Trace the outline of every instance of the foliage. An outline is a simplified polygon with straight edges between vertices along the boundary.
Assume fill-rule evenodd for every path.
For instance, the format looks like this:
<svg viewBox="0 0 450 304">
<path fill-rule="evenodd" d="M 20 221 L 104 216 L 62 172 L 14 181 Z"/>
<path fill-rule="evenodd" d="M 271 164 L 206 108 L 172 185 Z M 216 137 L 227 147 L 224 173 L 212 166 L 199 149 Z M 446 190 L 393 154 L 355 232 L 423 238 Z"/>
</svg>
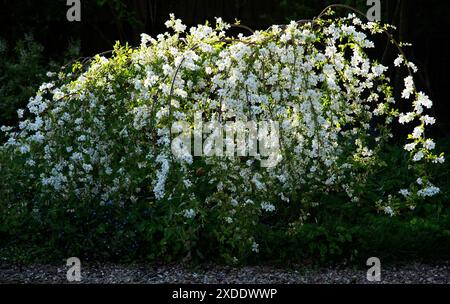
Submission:
<svg viewBox="0 0 450 304">
<path fill-rule="evenodd" d="M 70 73 L 59 72 L 52 81 L 42 84 L 36 96 L 30 100 L 26 111 L 18 111 L 21 120 L 17 129 L 3 127 L 9 138 L 0 150 L 2 176 L 0 181 L 2 233 L 5 237 L 18 236 L 19 241 L 47 245 L 55 254 L 113 258 L 138 256 L 153 259 L 164 259 L 216 257 L 228 263 L 238 263 L 258 255 L 280 256 L 275 251 L 283 243 L 286 252 L 302 251 L 297 256 L 329 257 L 355 255 L 357 249 L 348 250 L 355 242 L 361 248 L 367 248 L 366 232 L 371 228 L 355 230 L 367 221 L 371 223 L 405 216 L 421 227 L 437 228 L 426 216 L 422 222 L 413 216 L 428 209 L 430 199 L 441 192 L 434 170 L 445 161 L 432 139 L 425 137 L 426 127 L 434 123 L 434 119 L 426 114 L 432 103 L 424 93 L 416 90 L 413 79 L 416 68 L 401 51 L 394 65 L 409 70 L 401 100 L 394 100 L 389 79 L 384 75 L 388 68 L 370 59 L 366 50 L 375 47 L 368 35 L 386 33 L 390 27 L 374 23 L 364 23 L 353 15 L 343 18 L 326 18 L 303 24 L 292 22 L 284 28 L 276 26 L 248 37 L 228 38 L 225 33 L 230 26 L 218 18 L 215 28 L 202 24 L 187 31 L 181 21 L 173 17 L 165 24 L 174 31 L 160 35 L 155 39 L 143 34 L 141 46 L 137 49 L 116 45 L 111 59 L 96 55 L 86 68 L 76 63 Z M 193 157 L 185 144 L 174 147 L 175 137 L 194 129 L 195 114 L 202 111 L 200 117 L 222 127 L 231 122 L 231 131 L 238 132 L 238 121 L 271 121 L 281 125 L 276 139 L 265 143 L 270 153 L 264 156 L 260 144 L 257 157 L 229 155 L 210 154 L 205 147 L 203 157 Z M 398 125 L 415 123 L 403 150 L 390 150 L 393 143 L 405 144 L 402 138 L 392 138 Z M 409 112 L 401 113 L 398 105 L 406 102 Z"/>
<path fill-rule="evenodd" d="M 51 70 L 58 70 L 61 63 L 66 61 L 70 58 L 78 56 L 79 52 L 79 42 L 70 42 L 68 47 L 61 58 L 58 58 L 57 61 L 45 59 L 43 46 L 35 40 L 31 34 L 27 34 L 23 39 L 17 41 L 15 47 L 10 48 L 7 42 L 0 38 L 0 55 L 4 58 L 0 63 L 0 102 L 2 109 L 0 116 L 0 123 L 8 125 L 17 123 L 17 110 L 26 106 L 29 100 L 35 93 L 41 84 L 47 79 L 46 73 Z"/>
</svg>

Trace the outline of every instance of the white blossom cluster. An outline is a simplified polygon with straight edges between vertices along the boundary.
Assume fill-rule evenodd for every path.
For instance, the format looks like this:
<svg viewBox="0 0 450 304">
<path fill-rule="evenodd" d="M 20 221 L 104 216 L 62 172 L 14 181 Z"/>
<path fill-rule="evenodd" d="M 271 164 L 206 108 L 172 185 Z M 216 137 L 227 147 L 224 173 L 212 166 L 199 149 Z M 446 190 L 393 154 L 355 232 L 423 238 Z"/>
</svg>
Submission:
<svg viewBox="0 0 450 304">
<path fill-rule="evenodd" d="M 10 136 L 3 148 L 26 157 L 26 165 L 42 191 L 57 193 L 58 197 L 97 200 L 101 203 L 135 201 L 141 197 L 171 203 L 177 200 L 183 202 L 179 214 L 189 219 L 196 218 L 199 196 L 192 189 L 194 184 L 205 183 L 216 190 L 202 203 L 206 206 L 218 205 L 223 211 L 224 225 L 235 225 L 240 212 L 248 218 L 247 210 L 275 214 L 282 206 L 296 203 L 312 207 L 322 204 L 311 197 L 316 193 L 345 192 L 353 203 L 360 201 L 356 185 L 363 185 L 377 161 L 377 153 L 392 136 L 391 127 L 396 116 L 401 124 L 419 123 L 413 129 L 405 148 L 414 162 L 428 161 L 442 163 L 445 158 L 433 154 L 435 143 L 424 135 L 426 126 L 434 124 L 436 120 L 425 113 L 433 104 L 424 93 L 416 91 L 412 75 L 406 78 L 402 97 L 411 102 L 411 111 L 399 115 L 386 72 L 389 68 L 369 59 L 365 50 L 375 47 L 366 32 L 376 33 L 382 31 L 378 23 L 363 23 L 354 16 L 330 21 L 317 20 L 318 24 L 292 22 L 284 28 L 275 25 L 266 31 L 257 31 L 249 37 L 228 38 L 225 32 L 230 26 L 217 17 L 215 28 L 203 24 L 189 29 L 173 16 L 166 24 L 172 31 L 152 37 L 142 33 L 142 44 L 138 49 L 116 48 L 112 58 L 96 57 L 87 69 L 78 74 L 59 75 L 58 79 L 42 85 L 37 95 L 29 101 L 26 113 L 19 111 L 21 119 L 18 131 L 3 128 Z M 173 122 L 180 120 L 193 122 L 193 113 L 202 111 L 207 120 L 224 124 L 228 121 L 278 121 L 280 126 L 280 147 L 283 160 L 274 168 L 261 168 L 259 155 L 254 160 L 243 157 L 203 157 L 201 166 L 193 158 L 175 159 L 170 150 Z M 395 66 L 405 66 L 414 71 L 416 67 L 401 55 L 394 62 Z M 422 196 L 431 196 L 440 192 L 436 187 L 430 186 L 417 193 Z M 250 242 L 249 246 L 257 253 L 258 244 Z M 385 212 L 393 216 L 395 211 L 386 207 Z M 405 190 L 399 196 L 407 196 Z"/>
</svg>

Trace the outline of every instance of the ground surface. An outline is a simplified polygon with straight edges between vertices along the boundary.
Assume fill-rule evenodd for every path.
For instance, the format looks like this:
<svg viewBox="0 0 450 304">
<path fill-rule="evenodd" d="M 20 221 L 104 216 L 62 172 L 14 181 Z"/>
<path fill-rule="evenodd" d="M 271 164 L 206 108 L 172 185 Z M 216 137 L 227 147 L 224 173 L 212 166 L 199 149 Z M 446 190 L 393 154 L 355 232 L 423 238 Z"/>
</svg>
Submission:
<svg viewBox="0 0 450 304">
<path fill-rule="evenodd" d="M 106 264 L 82 265 L 81 270 L 82 279 L 81 283 L 223 283 L 246 283 L 253 284 L 266 283 L 270 284 L 281 283 L 288 283 L 301 284 L 305 283 L 362 284 L 368 283 L 365 269 L 354 269 L 344 266 L 313 269 L 286 270 L 265 266 L 234 268 L 226 266 L 208 265 L 203 265 L 194 269 L 182 265 L 160 266 L 125 266 Z M 450 261 L 435 263 L 422 263 L 418 262 L 393 265 L 381 265 L 381 283 L 450 284 Z M 0 265 L 0 283 L 67 283 L 66 274 L 69 267 L 50 265 L 18 266 L 5 265 Z"/>
</svg>

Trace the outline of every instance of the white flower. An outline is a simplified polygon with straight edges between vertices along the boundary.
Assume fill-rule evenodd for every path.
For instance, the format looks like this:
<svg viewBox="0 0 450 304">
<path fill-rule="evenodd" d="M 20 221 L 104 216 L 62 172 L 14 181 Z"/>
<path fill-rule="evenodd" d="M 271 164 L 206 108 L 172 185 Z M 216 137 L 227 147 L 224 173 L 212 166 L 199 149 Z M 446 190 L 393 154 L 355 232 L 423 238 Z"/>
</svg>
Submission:
<svg viewBox="0 0 450 304">
<path fill-rule="evenodd" d="M 383 207 L 385 208 L 383 209 L 385 213 L 391 216 L 391 217 L 395 215 L 394 210 L 393 211 L 392 207 L 388 206 L 387 207 Z"/>
<path fill-rule="evenodd" d="M 148 34 L 142 33 L 141 36 L 141 43 L 142 45 L 146 45 L 150 42 L 154 42 L 154 39 L 150 36 Z"/>
<path fill-rule="evenodd" d="M 21 119 L 22 119 L 24 114 L 24 110 L 23 109 L 19 109 L 18 111 L 17 109 L 18 118 Z"/>
<path fill-rule="evenodd" d="M 280 42 L 285 43 L 291 40 L 292 38 L 292 36 L 290 32 L 285 32 L 280 38 Z"/>
<path fill-rule="evenodd" d="M 434 125 L 436 121 L 435 118 L 431 117 L 427 115 L 421 117 L 421 121 L 426 125 Z"/>
<path fill-rule="evenodd" d="M 182 24 L 180 19 L 177 19 L 174 24 L 173 29 L 176 31 L 174 32 L 180 33 L 184 32 L 186 29 L 186 25 Z"/>
<path fill-rule="evenodd" d="M 439 188 L 432 185 L 428 186 L 428 187 L 418 191 L 417 194 L 422 197 L 430 197 L 434 196 L 440 192 L 440 190 Z"/>
<path fill-rule="evenodd" d="M 188 209 L 184 211 L 184 217 L 188 218 L 189 219 L 193 219 L 196 215 L 196 213 L 194 209 Z"/>
<path fill-rule="evenodd" d="M 408 65 L 412 70 L 415 74 L 418 70 L 417 66 L 412 62 L 409 62 Z"/>
<path fill-rule="evenodd" d="M 22 154 L 24 154 L 30 152 L 30 146 L 28 145 L 21 145 L 19 149 Z"/>
<path fill-rule="evenodd" d="M 405 84 L 405 88 L 402 93 L 402 98 L 407 99 L 409 99 L 411 94 L 414 92 L 414 85 L 413 78 L 410 76 L 409 76 L 404 79 Z"/>
<path fill-rule="evenodd" d="M 180 33 L 185 31 L 186 27 L 182 22 L 180 19 L 175 19 L 175 18 L 174 14 L 170 14 L 170 20 L 169 20 L 165 22 L 165 26 L 168 28 L 172 28 L 175 32 Z"/>
<path fill-rule="evenodd" d="M 71 159 L 74 161 L 81 161 L 83 158 L 82 154 L 78 152 L 76 152 L 72 154 Z"/>
<path fill-rule="evenodd" d="M 261 209 L 267 212 L 272 212 L 276 210 L 275 206 L 269 203 L 265 202 L 264 202 L 262 203 L 261 204 Z"/>
<path fill-rule="evenodd" d="M 400 194 L 405 197 L 405 198 L 409 196 L 410 194 L 409 190 L 405 189 L 401 189 L 399 192 L 399 194 Z"/>
<path fill-rule="evenodd" d="M 414 112 L 410 112 L 405 114 L 401 113 L 399 117 L 399 123 L 402 124 L 408 123 L 414 120 L 415 114 Z"/>
<path fill-rule="evenodd" d="M 93 169 L 92 165 L 88 164 L 83 164 L 82 166 L 85 171 L 88 172 L 92 171 Z"/>
<path fill-rule="evenodd" d="M 30 166 L 34 166 L 36 164 L 34 160 L 32 159 L 28 159 L 26 162 L 27 165 Z"/>
<path fill-rule="evenodd" d="M 224 30 L 230 28 L 230 25 L 224 22 L 221 17 L 215 17 L 216 23 L 216 28 L 219 30 Z"/>
<path fill-rule="evenodd" d="M 186 188 L 190 188 L 192 186 L 192 182 L 189 180 L 188 179 L 184 179 L 183 182 Z"/>
<path fill-rule="evenodd" d="M 427 139 L 424 144 L 424 148 L 428 150 L 433 150 L 435 148 L 435 144 L 433 140 L 431 139 Z"/>
<path fill-rule="evenodd" d="M 421 92 L 418 93 L 417 103 L 429 109 L 430 108 L 431 108 L 433 104 L 431 100 L 430 100 L 428 96 Z"/>
<path fill-rule="evenodd" d="M 168 173 L 170 168 L 169 161 L 166 155 L 162 154 L 161 154 L 156 157 L 156 162 L 160 164 L 160 170 L 157 171 L 157 177 L 153 191 L 157 200 L 161 199 L 164 197 L 165 193 L 165 181 L 166 183 Z"/>
<path fill-rule="evenodd" d="M 397 68 L 398 67 L 402 64 L 404 60 L 402 55 L 400 55 L 395 59 L 394 64 Z"/>
<path fill-rule="evenodd" d="M 442 156 L 438 157 L 433 160 L 433 163 L 437 163 L 442 164 L 445 162 L 445 158 Z"/>
<path fill-rule="evenodd" d="M 417 162 L 423 159 L 424 155 L 425 154 L 421 151 L 419 151 L 414 155 L 413 160 L 413 161 Z"/>
<path fill-rule="evenodd" d="M 424 131 L 422 127 L 419 126 L 415 128 L 412 134 L 412 137 L 415 139 L 419 139 L 423 133 Z"/>
<path fill-rule="evenodd" d="M 372 67 L 372 71 L 375 75 L 375 76 L 379 77 L 381 75 L 386 71 L 388 70 L 388 67 L 384 66 L 380 64 L 379 64 L 377 65 L 376 65 Z"/>
<path fill-rule="evenodd" d="M 175 95 L 176 95 L 182 98 L 186 98 L 188 96 L 187 92 L 179 88 L 178 88 L 174 90 Z M 175 99 L 174 101 L 176 101 Z"/>
<path fill-rule="evenodd" d="M 405 150 L 410 152 L 414 150 L 417 144 L 415 143 L 408 143 L 410 144 L 406 144 L 404 148 Z"/>
<path fill-rule="evenodd" d="M 258 244 L 255 242 L 253 242 L 252 245 L 252 251 L 256 253 L 260 252 L 259 251 L 259 244 Z"/>
</svg>

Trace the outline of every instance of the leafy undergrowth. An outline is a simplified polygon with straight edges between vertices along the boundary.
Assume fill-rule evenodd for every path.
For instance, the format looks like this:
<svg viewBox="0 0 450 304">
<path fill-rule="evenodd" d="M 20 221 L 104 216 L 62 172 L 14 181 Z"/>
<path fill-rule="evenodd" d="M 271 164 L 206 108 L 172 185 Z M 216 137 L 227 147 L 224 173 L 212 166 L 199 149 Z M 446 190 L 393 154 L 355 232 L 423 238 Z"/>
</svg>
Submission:
<svg viewBox="0 0 450 304">
<path fill-rule="evenodd" d="M 257 228 L 256 237 L 261 240 L 259 253 L 241 261 L 241 264 L 272 264 L 286 266 L 297 264 L 316 265 L 339 263 L 364 263 L 368 257 L 375 256 L 386 262 L 421 260 L 437 260 L 450 258 L 450 213 L 449 203 L 450 184 L 448 174 L 450 167 L 447 161 L 444 166 L 434 172 L 440 182 L 442 193 L 411 213 L 392 217 L 378 212 L 362 201 L 361 208 L 354 208 L 349 204 L 345 205 L 345 199 L 326 202 L 315 214 L 317 222 L 304 224 L 300 228 L 282 226 L 277 223 L 276 218 L 268 218 Z M 194 264 L 214 261 L 220 263 L 224 261 L 216 250 L 219 245 L 210 231 L 198 231 L 198 241 L 187 254 L 183 251 L 184 243 L 166 243 L 166 251 L 158 255 L 149 255 L 157 246 L 163 246 L 163 236 L 167 239 L 167 231 L 146 229 L 153 225 L 154 215 L 145 204 L 135 204 L 124 213 L 113 207 L 95 208 L 88 205 L 77 206 L 77 212 L 71 217 L 49 213 L 47 221 L 35 222 L 30 215 L 26 227 L 10 225 L 10 230 L 0 229 L 3 246 L 0 249 L 1 262 L 12 263 L 46 263 L 59 262 L 70 256 L 77 256 L 85 261 L 96 262 L 145 263 L 165 263 L 176 260 L 183 260 Z M 389 153 L 387 168 L 375 174 L 371 184 L 372 189 L 393 186 L 402 178 L 402 170 L 406 170 L 404 160 L 404 151 L 399 147 L 393 147 Z M 439 142 L 444 150 L 450 145 L 449 140 Z M 18 225 L 25 222 L 17 219 Z"/>
</svg>

